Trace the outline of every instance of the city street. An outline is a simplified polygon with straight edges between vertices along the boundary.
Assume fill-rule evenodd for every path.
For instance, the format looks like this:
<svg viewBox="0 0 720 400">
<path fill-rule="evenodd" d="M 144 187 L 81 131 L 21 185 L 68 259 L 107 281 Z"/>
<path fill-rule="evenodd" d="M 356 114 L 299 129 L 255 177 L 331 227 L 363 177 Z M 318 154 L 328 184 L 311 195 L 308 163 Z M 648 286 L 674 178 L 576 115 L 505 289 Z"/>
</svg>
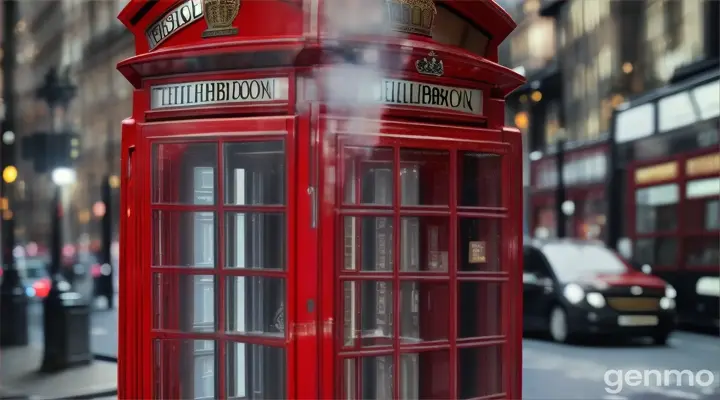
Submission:
<svg viewBox="0 0 720 400">
<path fill-rule="evenodd" d="M 720 399 L 718 388 L 720 377 L 720 338 L 687 332 L 675 332 L 667 347 L 657 347 L 642 341 L 618 343 L 593 342 L 577 345 L 558 345 L 541 339 L 524 339 L 523 386 L 524 399 L 531 400 L 593 399 L 614 400 L 701 400 Z M 610 387 L 603 381 L 607 370 L 627 371 L 631 369 L 643 371 L 689 370 L 695 373 L 707 369 L 714 373 L 715 380 L 710 387 L 701 387 L 698 383 L 692 388 L 686 380 L 679 386 L 672 382 L 664 387 L 656 385 L 655 376 L 650 376 L 650 387 L 638 386 L 632 387 L 622 382 L 622 387 L 617 386 L 617 375 L 611 376 Z M 109 311 L 100 310 L 93 312 L 91 333 L 93 350 L 97 354 L 117 356 L 117 309 Z M 42 309 L 39 303 L 31 306 L 31 339 L 34 344 L 42 346 Z"/>
<path fill-rule="evenodd" d="M 117 308 L 110 310 L 97 310 L 92 313 L 92 325 L 91 329 L 92 351 L 96 354 L 107 356 L 117 357 L 118 325 L 118 315 Z M 36 302 L 30 305 L 29 314 L 29 328 L 30 342 L 36 346 L 42 346 L 43 340 L 42 302 Z"/>
<path fill-rule="evenodd" d="M 626 343 L 590 343 L 579 345 L 558 345 L 547 341 L 525 338 L 523 360 L 523 398 L 530 400 L 560 399 L 653 400 L 669 400 L 674 399 L 697 400 L 720 399 L 717 387 L 720 379 L 720 338 L 685 332 L 675 332 L 671 338 L 667 347 L 657 347 L 641 341 Z M 656 375 L 650 375 L 649 388 L 642 385 L 632 387 L 618 379 L 619 372 L 609 376 L 610 387 L 603 381 L 607 370 L 620 370 L 626 372 L 631 369 L 638 370 L 642 373 L 648 370 L 658 370 L 662 373 L 667 370 L 689 370 L 695 373 L 707 369 L 714 373 L 714 383 L 705 389 L 698 384 L 691 388 L 685 377 L 679 387 L 674 381 L 664 387 L 656 385 Z"/>
</svg>

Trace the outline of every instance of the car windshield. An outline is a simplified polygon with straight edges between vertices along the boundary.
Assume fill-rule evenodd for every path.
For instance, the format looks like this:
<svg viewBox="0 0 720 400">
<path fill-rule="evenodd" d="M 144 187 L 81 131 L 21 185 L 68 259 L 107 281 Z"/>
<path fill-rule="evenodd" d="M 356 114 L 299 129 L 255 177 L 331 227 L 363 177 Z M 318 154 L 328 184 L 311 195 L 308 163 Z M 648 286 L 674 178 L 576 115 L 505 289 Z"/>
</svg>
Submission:
<svg viewBox="0 0 720 400">
<path fill-rule="evenodd" d="M 615 254 L 606 248 L 594 245 L 562 244 L 553 244 L 544 245 L 542 249 L 557 276 L 560 280 L 565 282 L 575 280 L 581 277 L 596 274 L 617 274 L 627 272 L 628 268 L 624 262 Z"/>
</svg>

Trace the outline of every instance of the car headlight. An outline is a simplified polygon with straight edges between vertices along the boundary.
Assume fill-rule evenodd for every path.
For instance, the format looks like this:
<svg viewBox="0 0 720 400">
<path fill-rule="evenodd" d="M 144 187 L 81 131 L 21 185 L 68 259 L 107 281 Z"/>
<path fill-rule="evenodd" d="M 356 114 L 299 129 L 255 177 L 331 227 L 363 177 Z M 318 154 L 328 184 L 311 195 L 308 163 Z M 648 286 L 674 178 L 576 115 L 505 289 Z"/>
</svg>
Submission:
<svg viewBox="0 0 720 400">
<path fill-rule="evenodd" d="M 672 299 L 667 297 L 663 297 L 660 301 L 660 307 L 665 310 L 667 310 L 675 308 L 675 301 Z"/>
<path fill-rule="evenodd" d="M 570 303 L 577 304 L 581 302 L 585 297 L 585 293 L 583 289 L 578 285 L 573 283 L 569 283 L 571 284 L 566 285 L 564 289 L 563 293 L 565 297 Z"/>
<path fill-rule="evenodd" d="M 602 294 L 593 292 L 594 293 L 588 293 L 586 297 L 587 303 L 596 308 L 602 308 L 605 306 L 606 302 L 604 297 Z"/>
<path fill-rule="evenodd" d="M 676 298 L 677 294 L 676 290 L 670 285 L 668 285 L 666 286 L 665 297 L 672 299 Z"/>
</svg>

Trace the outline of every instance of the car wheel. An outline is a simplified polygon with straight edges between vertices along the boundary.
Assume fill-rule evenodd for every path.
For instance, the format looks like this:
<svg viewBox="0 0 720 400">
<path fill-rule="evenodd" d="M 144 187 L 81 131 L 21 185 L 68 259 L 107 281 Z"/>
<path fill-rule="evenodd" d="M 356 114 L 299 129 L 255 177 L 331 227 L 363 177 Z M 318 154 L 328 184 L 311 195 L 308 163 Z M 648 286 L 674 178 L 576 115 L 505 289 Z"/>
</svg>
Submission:
<svg viewBox="0 0 720 400">
<path fill-rule="evenodd" d="M 652 337 L 654 345 L 663 346 L 667 345 L 667 342 L 670 335 L 670 332 L 662 332 L 660 333 L 654 334 Z"/>
<path fill-rule="evenodd" d="M 571 338 L 567 314 L 563 308 L 559 306 L 555 306 L 550 313 L 549 322 L 549 333 L 553 341 L 560 343 L 569 343 Z"/>
</svg>

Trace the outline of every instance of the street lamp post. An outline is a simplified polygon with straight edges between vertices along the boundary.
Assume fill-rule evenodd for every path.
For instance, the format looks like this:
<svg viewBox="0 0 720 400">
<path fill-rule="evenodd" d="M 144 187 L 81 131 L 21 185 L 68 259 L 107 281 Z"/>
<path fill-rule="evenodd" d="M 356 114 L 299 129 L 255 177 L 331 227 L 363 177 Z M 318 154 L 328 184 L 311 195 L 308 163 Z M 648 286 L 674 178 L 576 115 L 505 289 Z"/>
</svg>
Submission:
<svg viewBox="0 0 720 400">
<path fill-rule="evenodd" d="M 51 288 L 48 295 L 44 300 L 44 338 L 45 350 L 41 370 L 46 371 L 58 371 L 77 364 L 89 363 L 93 360 L 90 350 L 90 307 L 80 294 L 74 291 L 72 285 L 61 275 L 62 241 L 62 220 L 67 217 L 66 208 L 63 200 L 64 188 L 74 183 L 76 178 L 70 159 L 52 156 L 50 162 L 52 173 L 51 179 L 55 185 L 53 200 L 51 207 L 52 227 L 50 241 L 51 260 L 49 267 L 49 274 L 51 278 Z M 68 73 L 58 74 L 57 70 L 53 68 L 47 72 L 44 83 L 37 91 L 37 97 L 46 102 L 52 119 L 52 130 L 54 130 L 55 110 L 59 107 L 67 109 L 76 92 L 76 87 L 72 84 Z M 67 136 L 67 141 L 71 140 L 69 134 L 51 132 L 51 136 L 62 135 Z M 57 149 L 47 149 L 46 155 L 52 154 Z"/>
</svg>

